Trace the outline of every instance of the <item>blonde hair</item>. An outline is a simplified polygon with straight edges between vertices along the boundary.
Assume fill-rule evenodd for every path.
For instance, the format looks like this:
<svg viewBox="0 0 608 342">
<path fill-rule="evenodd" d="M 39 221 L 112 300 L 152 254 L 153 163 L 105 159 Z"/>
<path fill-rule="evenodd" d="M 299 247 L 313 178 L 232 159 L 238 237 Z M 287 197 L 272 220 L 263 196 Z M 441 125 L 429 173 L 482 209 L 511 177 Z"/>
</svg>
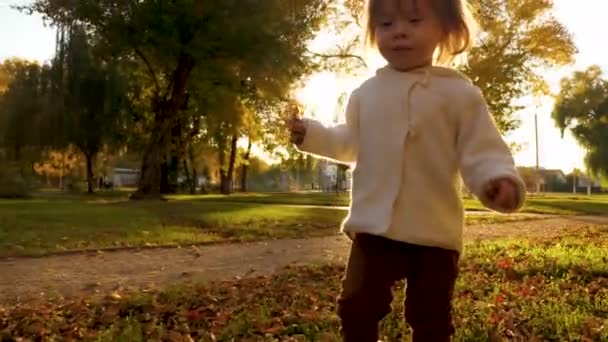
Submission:
<svg viewBox="0 0 608 342">
<path fill-rule="evenodd" d="M 477 24 L 472 15 L 470 7 L 467 0 L 428 0 L 432 2 L 432 7 L 438 18 L 444 34 L 435 53 L 435 63 L 442 65 L 447 65 L 453 63 L 458 56 L 460 61 L 466 61 L 466 53 L 473 45 L 474 37 L 477 31 Z M 376 47 L 375 35 L 379 10 L 379 4 L 382 1 L 389 1 L 400 2 L 405 0 L 367 0 L 366 23 L 365 42 L 371 47 Z M 417 0 L 409 0 L 415 3 Z"/>
</svg>

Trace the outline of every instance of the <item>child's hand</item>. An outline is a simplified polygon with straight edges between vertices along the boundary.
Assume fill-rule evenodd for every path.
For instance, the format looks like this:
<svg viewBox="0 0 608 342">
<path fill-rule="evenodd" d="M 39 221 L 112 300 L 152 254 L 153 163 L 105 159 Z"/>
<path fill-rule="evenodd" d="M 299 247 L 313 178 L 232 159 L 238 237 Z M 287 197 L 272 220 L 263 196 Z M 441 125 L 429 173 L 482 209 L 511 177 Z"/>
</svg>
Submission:
<svg viewBox="0 0 608 342">
<path fill-rule="evenodd" d="M 501 178 L 489 182 L 484 188 L 484 192 L 487 198 L 492 202 L 495 207 L 499 207 L 506 211 L 512 211 L 516 209 L 519 199 L 517 185 L 511 179 L 505 178 Z"/>
<path fill-rule="evenodd" d="M 291 142 L 297 145 L 301 145 L 303 143 L 306 133 L 306 126 L 302 119 L 295 116 L 287 120 L 287 126 L 291 133 Z"/>
</svg>

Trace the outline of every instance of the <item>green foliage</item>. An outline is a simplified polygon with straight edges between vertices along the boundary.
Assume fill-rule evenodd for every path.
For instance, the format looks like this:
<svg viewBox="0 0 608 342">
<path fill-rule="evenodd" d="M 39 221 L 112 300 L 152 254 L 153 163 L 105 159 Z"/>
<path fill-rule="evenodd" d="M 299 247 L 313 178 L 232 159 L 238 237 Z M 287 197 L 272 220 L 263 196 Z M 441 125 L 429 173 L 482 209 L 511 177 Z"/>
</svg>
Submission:
<svg viewBox="0 0 608 342">
<path fill-rule="evenodd" d="M 156 192 L 161 178 L 158 170 L 163 160 L 182 159 L 189 141 L 201 132 L 209 132 L 208 137 L 216 138 L 225 154 L 226 144 L 221 143 L 241 134 L 240 129 L 244 127 L 251 132 L 253 125 L 242 125 L 250 119 L 243 118 L 242 106 L 246 105 L 255 111 L 288 95 L 292 84 L 302 76 L 315 70 L 316 66 L 306 47 L 326 19 L 329 6 L 324 0 L 286 1 L 279 0 L 265 1 L 246 0 L 213 2 L 187 1 L 97 1 L 91 0 L 75 1 L 39 0 L 24 9 L 41 13 L 57 25 L 68 25 L 74 22 L 82 23 L 96 40 L 98 51 L 135 62 L 133 71 L 143 85 L 142 95 L 150 101 L 147 113 L 154 115 L 143 128 L 147 139 L 143 157 L 141 193 Z M 201 116 L 206 116 L 209 127 L 201 127 Z"/>
<path fill-rule="evenodd" d="M 49 67 L 22 60 L 8 60 L 0 65 L 0 73 L 5 74 L 4 78 L 7 82 L 4 92 L 0 92 L 0 147 L 5 147 L 8 160 L 23 160 L 25 150 L 33 146 L 40 146 L 41 142 L 38 123 L 45 112 L 45 103 L 47 99 L 47 90 L 49 86 Z"/>
<path fill-rule="evenodd" d="M 571 35 L 563 24 L 559 22 L 551 12 L 553 8 L 553 0 L 485 0 L 472 2 L 481 32 L 477 43 L 469 55 L 468 64 L 463 71 L 470 76 L 476 85 L 481 88 L 499 128 L 505 133 L 518 128 L 519 123 L 514 114 L 522 108 L 513 105 L 513 101 L 525 95 L 547 93 L 547 86 L 538 70 L 561 66 L 572 62 L 576 49 Z"/>
<path fill-rule="evenodd" d="M 471 0 L 471 5 L 475 18 L 479 23 L 479 34 L 475 42 L 475 46 L 468 55 L 468 63 L 462 67 L 462 71 L 469 76 L 482 91 L 488 102 L 491 111 L 500 130 L 504 133 L 517 129 L 519 123 L 515 115 L 521 108 L 513 104 L 514 100 L 531 93 L 548 93 L 548 87 L 539 72 L 542 68 L 558 67 L 572 62 L 576 49 L 569 31 L 552 13 L 553 0 Z M 364 2 L 347 0 L 345 4 L 350 13 L 356 18 L 362 14 Z M 356 28 L 361 31 L 361 23 L 355 19 L 350 21 L 349 29 Z M 347 51 L 352 51 L 358 46 L 353 43 Z"/>
<path fill-rule="evenodd" d="M 95 55 L 88 36 L 83 28 L 77 25 L 68 26 L 66 40 L 62 42 L 64 51 L 63 56 L 58 56 L 54 62 L 56 70 L 61 65 L 64 72 L 61 83 L 56 85 L 62 88 L 63 97 L 55 100 L 61 101 L 61 111 L 52 114 L 60 116 L 65 125 L 66 136 L 64 142 L 77 146 L 85 156 L 95 156 L 104 145 L 110 145 L 121 137 L 121 130 L 125 125 L 126 98 L 127 94 L 126 83 L 117 66 L 117 61 L 101 59 Z"/>
<path fill-rule="evenodd" d="M 608 81 L 603 76 L 603 72 L 599 66 L 593 66 L 584 71 L 577 71 L 570 77 L 562 79 L 561 90 L 557 96 L 552 116 L 557 125 L 563 132 L 567 130 L 571 131 L 576 140 L 587 150 L 585 161 L 591 171 L 600 178 L 608 178 Z"/>
<path fill-rule="evenodd" d="M 0 96 L 0 146 L 5 148 L 8 159 L 22 161 L 30 159 L 32 147 L 42 149 L 55 147 L 62 148 L 72 145 L 76 146 L 88 160 L 92 177 L 92 162 L 101 149 L 120 139 L 126 125 L 127 93 L 125 83 L 114 61 L 103 60 L 95 56 L 89 38 L 82 27 L 76 25 L 60 28 L 58 53 L 51 65 L 41 65 L 18 60 L 9 60 L 3 63 L 0 69 L 7 84 Z"/>
<path fill-rule="evenodd" d="M 27 180 L 24 176 L 19 170 L 6 164 L 0 168 L 0 198 L 26 198 L 30 196 L 30 187 Z"/>
</svg>

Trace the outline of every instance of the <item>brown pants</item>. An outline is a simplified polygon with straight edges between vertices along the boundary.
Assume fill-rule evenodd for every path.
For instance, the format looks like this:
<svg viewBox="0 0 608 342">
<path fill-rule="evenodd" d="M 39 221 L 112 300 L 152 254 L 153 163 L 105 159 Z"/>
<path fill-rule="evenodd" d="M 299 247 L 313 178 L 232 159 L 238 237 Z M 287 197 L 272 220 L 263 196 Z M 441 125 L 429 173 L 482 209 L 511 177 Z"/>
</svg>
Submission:
<svg viewBox="0 0 608 342">
<path fill-rule="evenodd" d="M 338 301 L 338 312 L 342 325 L 342 334 L 345 342 L 376 342 L 378 338 L 378 326 L 383 317 L 390 313 L 392 300 L 392 286 L 399 280 L 406 278 L 407 282 L 405 305 L 405 318 L 413 330 L 413 342 L 422 342 L 449 341 L 454 332 L 452 321 L 452 307 L 451 303 L 456 279 L 458 274 L 458 266 L 459 252 L 451 250 L 408 244 L 369 234 L 357 234 L 352 245 L 341 295 Z"/>
</svg>

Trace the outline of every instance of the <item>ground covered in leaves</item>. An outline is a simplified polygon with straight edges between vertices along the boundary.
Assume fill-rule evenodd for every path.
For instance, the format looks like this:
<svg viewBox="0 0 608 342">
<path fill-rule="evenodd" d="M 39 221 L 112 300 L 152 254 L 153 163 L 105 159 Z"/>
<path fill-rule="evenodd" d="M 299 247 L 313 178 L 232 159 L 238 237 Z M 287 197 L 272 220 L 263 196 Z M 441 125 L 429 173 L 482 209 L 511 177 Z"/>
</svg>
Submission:
<svg viewBox="0 0 608 342">
<path fill-rule="evenodd" d="M 180 286 L 153 293 L 126 296 L 115 292 L 102 301 L 84 298 L 77 300 L 26 304 L 0 308 L 0 336 L 2 341 L 28 340 L 157 341 L 338 341 L 339 323 L 335 315 L 335 299 L 339 292 L 340 280 L 344 270 L 342 265 L 327 264 L 322 266 L 291 266 L 270 277 L 260 277 L 201 285 Z M 607 228 L 591 227 L 562 237 L 497 240 L 467 245 L 455 296 L 455 322 L 458 329 L 455 341 L 498 341 L 503 339 L 521 341 L 608 341 L 608 232 Z M 384 341 L 398 341 L 406 337 L 408 332 L 402 321 L 403 283 L 395 287 L 394 312 L 381 323 Z"/>
</svg>

